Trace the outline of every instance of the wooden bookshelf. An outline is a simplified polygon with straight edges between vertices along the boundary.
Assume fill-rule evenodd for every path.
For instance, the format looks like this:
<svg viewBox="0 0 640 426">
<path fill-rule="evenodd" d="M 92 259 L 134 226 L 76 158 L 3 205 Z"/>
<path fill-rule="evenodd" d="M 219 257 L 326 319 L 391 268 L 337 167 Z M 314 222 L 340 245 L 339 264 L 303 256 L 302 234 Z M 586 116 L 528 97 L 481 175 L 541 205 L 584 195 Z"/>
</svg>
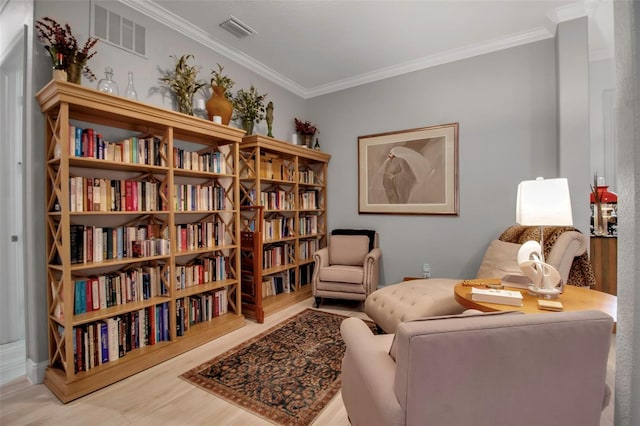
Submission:
<svg viewBox="0 0 640 426">
<path fill-rule="evenodd" d="M 241 311 L 240 276 L 239 147 L 244 131 L 62 81 L 51 81 L 35 95 L 45 116 L 46 183 L 46 222 L 47 288 L 49 360 L 44 382 L 59 399 L 65 403 L 134 374 L 243 326 L 245 321 Z M 104 335 L 103 322 L 118 325 L 113 327 L 103 344 L 100 340 Z M 75 132 L 78 128 L 88 131 L 85 140 L 80 132 L 79 152 L 76 147 Z M 106 344 L 117 341 L 120 346 L 104 349 Z M 190 321 L 192 311 L 197 313 L 197 321 Z"/>
<path fill-rule="evenodd" d="M 251 279 L 243 280 L 243 313 L 263 323 L 265 317 L 311 296 L 311 278 L 314 264 L 312 256 L 314 251 L 327 245 L 326 191 L 327 166 L 331 156 L 327 154 L 260 135 L 251 135 L 243 138 L 240 148 L 240 178 L 241 228 L 243 243 L 243 258 L 247 270 L 252 265 Z"/>
</svg>

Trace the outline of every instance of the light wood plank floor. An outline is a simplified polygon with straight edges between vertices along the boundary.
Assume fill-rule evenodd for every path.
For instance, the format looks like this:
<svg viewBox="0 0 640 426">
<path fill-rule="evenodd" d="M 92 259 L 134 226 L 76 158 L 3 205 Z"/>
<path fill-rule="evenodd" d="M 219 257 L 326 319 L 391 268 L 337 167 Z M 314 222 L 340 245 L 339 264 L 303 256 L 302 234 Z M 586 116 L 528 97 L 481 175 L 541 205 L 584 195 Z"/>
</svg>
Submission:
<svg viewBox="0 0 640 426">
<path fill-rule="evenodd" d="M 64 405 L 43 385 L 33 385 L 24 377 L 0 387 L 0 425 L 71 425 L 91 423 L 103 425 L 230 425 L 270 425 L 271 423 L 190 384 L 179 378 L 180 374 L 208 360 L 267 329 L 294 314 L 312 306 L 312 299 L 308 299 L 280 312 L 267 317 L 263 325 L 247 320 L 247 326 L 163 363 L 77 400 Z M 349 421 L 339 392 L 314 422 L 314 426 L 349 426 Z M 320 305 L 322 310 L 363 318 L 367 318 L 358 305 L 337 302 Z M 615 341 L 613 337 L 608 369 L 607 382 L 612 390 L 615 370 Z M 613 426 L 613 399 L 603 413 L 600 426 Z"/>
</svg>

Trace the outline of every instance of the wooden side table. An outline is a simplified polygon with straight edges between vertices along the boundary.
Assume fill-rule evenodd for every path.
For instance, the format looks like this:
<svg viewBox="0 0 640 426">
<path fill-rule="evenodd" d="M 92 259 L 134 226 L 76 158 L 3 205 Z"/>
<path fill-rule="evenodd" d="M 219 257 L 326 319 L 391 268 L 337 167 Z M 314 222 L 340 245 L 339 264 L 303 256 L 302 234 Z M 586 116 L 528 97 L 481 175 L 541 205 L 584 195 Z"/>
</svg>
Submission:
<svg viewBox="0 0 640 426">
<path fill-rule="evenodd" d="M 604 292 L 617 296 L 617 237 L 597 236 L 591 236 L 590 241 L 590 258 L 596 281 L 595 289 Z"/>
<path fill-rule="evenodd" d="M 598 310 L 610 315 L 614 321 L 614 332 L 617 319 L 617 297 L 606 293 L 584 287 L 578 287 L 570 285 L 566 285 L 558 299 L 563 305 L 565 311 Z M 464 286 L 460 282 L 454 289 L 454 295 L 455 299 L 459 304 L 468 309 L 476 309 L 484 312 L 501 311 L 510 311 L 515 310 L 530 314 L 533 313 L 552 313 L 552 311 L 538 309 L 537 297 L 531 295 L 525 290 L 509 288 L 511 290 L 516 290 L 521 292 L 523 296 L 523 306 L 518 307 L 514 306 L 484 302 L 473 301 L 471 295 L 472 286 Z"/>
</svg>

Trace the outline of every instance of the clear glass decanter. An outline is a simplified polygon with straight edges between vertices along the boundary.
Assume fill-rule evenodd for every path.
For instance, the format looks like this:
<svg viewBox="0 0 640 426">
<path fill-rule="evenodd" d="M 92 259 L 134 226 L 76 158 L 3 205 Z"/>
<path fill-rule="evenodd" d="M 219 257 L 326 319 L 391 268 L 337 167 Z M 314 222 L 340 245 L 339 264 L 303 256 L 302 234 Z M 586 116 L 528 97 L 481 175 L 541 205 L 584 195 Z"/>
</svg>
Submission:
<svg viewBox="0 0 640 426">
<path fill-rule="evenodd" d="M 111 67 L 105 67 L 105 78 L 101 79 L 98 84 L 97 90 L 115 95 L 119 95 L 119 89 L 117 83 L 113 79 L 113 71 Z"/>
<path fill-rule="evenodd" d="M 136 100 L 138 99 L 136 90 L 135 89 L 133 82 L 133 74 L 130 70 L 128 73 L 128 84 L 124 93 L 124 97 L 129 99 Z"/>
</svg>

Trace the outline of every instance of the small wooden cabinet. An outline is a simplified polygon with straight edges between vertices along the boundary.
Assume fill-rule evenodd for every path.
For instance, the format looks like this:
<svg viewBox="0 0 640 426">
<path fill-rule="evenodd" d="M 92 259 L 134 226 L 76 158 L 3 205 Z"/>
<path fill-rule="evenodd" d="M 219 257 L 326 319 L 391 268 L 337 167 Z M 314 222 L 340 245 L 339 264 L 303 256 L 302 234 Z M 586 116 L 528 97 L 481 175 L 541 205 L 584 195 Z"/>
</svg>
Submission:
<svg viewBox="0 0 640 426">
<path fill-rule="evenodd" d="M 595 236 L 591 236 L 590 241 L 590 258 L 596 281 L 596 290 L 608 293 L 613 295 L 617 295 L 617 237 Z"/>
<path fill-rule="evenodd" d="M 242 313 L 263 323 L 265 315 L 276 312 L 311 296 L 311 280 L 314 266 L 313 253 L 327 244 L 326 199 L 328 154 L 259 135 L 245 136 L 240 145 L 240 180 L 242 263 Z"/>
</svg>

